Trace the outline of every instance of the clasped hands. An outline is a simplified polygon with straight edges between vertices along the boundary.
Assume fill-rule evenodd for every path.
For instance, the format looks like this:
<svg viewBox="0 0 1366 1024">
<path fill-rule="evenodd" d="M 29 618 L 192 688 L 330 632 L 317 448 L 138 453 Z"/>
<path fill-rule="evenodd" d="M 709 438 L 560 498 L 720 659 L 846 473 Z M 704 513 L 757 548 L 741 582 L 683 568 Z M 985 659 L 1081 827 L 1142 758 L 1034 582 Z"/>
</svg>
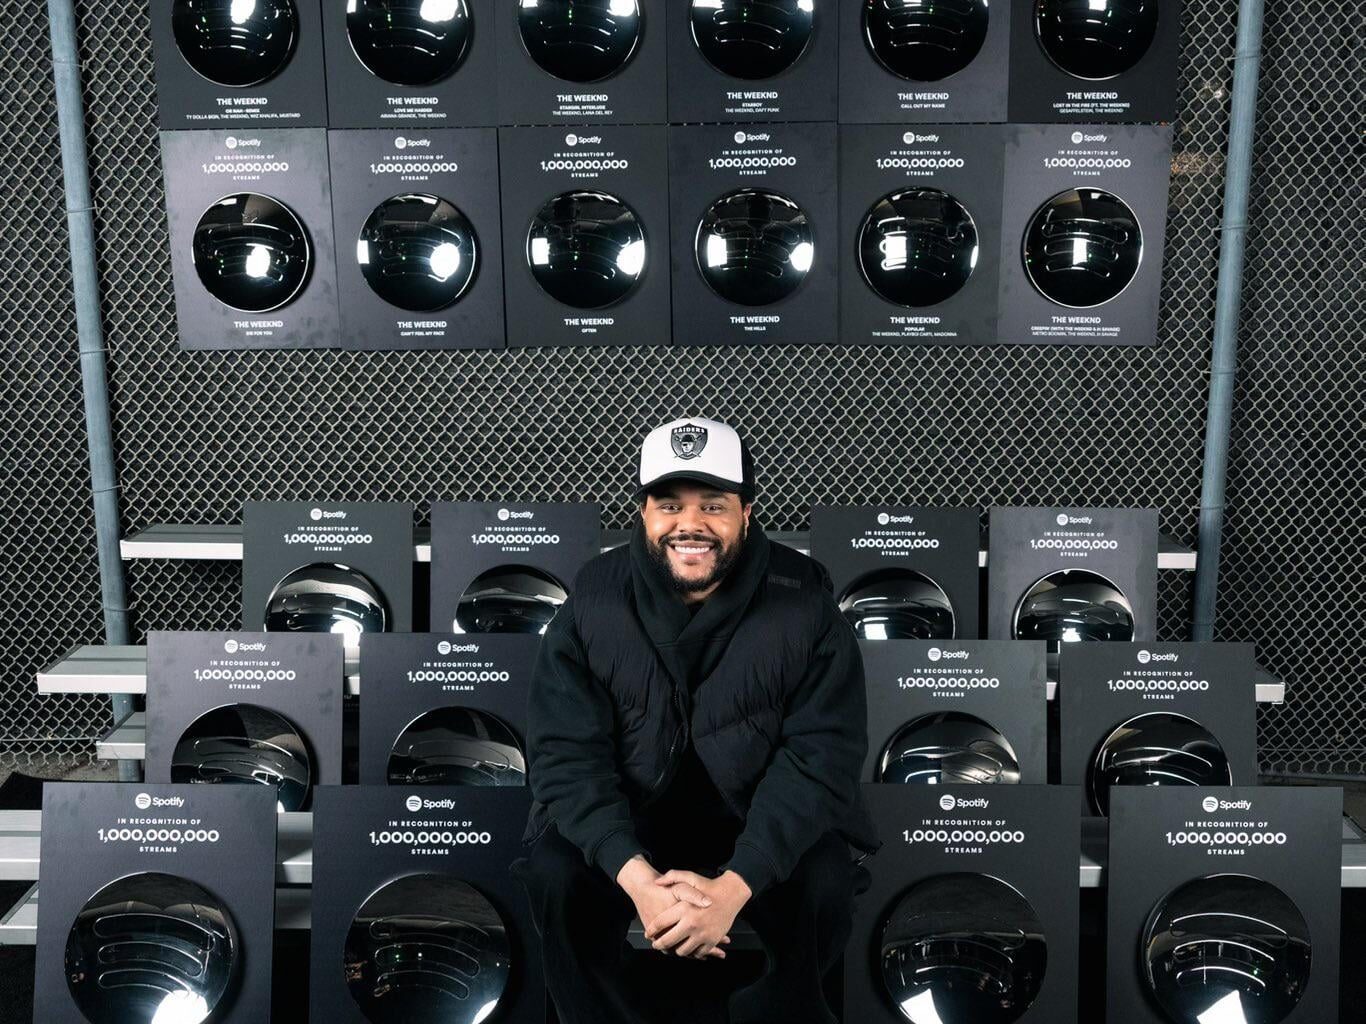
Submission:
<svg viewBox="0 0 1366 1024">
<path fill-rule="evenodd" d="M 618 873 L 617 881 L 633 902 L 645 929 L 645 936 L 659 952 L 697 959 L 725 959 L 724 946 L 730 942 L 729 933 L 739 912 L 752 895 L 750 888 L 737 873 L 729 870 L 714 880 L 690 871 L 673 870 L 660 874 L 640 855 L 627 862 Z"/>
</svg>

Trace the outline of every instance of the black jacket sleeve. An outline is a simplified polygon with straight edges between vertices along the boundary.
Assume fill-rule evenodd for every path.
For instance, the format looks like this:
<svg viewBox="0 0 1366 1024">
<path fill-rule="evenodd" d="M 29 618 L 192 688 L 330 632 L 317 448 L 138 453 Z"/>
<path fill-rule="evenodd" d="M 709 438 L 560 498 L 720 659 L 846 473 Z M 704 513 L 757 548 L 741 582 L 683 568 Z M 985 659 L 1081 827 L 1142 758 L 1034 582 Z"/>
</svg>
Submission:
<svg viewBox="0 0 1366 1024">
<path fill-rule="evenodd" d="M 591 676 L 575 626 L 571 599 L 562 606 L 543 638 L 531 683 L 528 707 L 528 752 L 530 785 L 534 799 L 545 805 L 560 834 L 580 848 L 589 863 L 598 865 L 613 882 L 620 868 L 635 854 L 645 852 L 634 831 L 629 801 L 622 788 L 616 765 L 615 730 L 610 693 Z"/>
<path fill-rule="evenodd" d="M 781 742 L 753 795 L 743 832 L 726 867 L 739 873 L 755 895 L 790 876 L 797 862 L 821 836 L 837 827 L 855 802 L 867 745 L 866 696 L 862 660 L 853 631 L 841 617 L 833 613 L 805 674 L 786 705 Z"/>
</svg>

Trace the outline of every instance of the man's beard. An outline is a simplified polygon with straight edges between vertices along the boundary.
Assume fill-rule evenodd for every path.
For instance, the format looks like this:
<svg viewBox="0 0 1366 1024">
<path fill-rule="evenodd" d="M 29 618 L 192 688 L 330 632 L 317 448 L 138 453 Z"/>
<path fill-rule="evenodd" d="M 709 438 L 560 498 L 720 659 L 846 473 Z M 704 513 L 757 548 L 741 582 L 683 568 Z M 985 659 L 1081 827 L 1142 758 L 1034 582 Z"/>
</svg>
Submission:
<svg viewBox="0 0 1366 1024">
<path fill-rule="evenodd" d="M 687 534 L 669 534 L 659 540 L 647 543 L 647 548 L 652 559 L 670 581 L 674 589 L 681 594 L 699 593 L 708 590 L 726 577 L 737 562 L 747 534 L 747 527 L 741 533 L 739 537 L 728 546 L 709 535 L 693 533 Z M 688 540 L 715 545 L 714 565 L 712 571 L 705 576 L 697 579 L 684 579 L 676 574 L 669 559 L 668 546 L 671 541 L 690 541 Z"/>
</svg>

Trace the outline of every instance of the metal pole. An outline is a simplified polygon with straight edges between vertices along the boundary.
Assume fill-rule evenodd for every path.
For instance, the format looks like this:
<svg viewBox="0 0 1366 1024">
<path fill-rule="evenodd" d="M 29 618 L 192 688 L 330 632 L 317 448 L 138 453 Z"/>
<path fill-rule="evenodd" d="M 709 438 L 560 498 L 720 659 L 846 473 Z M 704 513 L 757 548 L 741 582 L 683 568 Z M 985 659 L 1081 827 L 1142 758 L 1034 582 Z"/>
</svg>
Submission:
<svg viewBox="0 0 1366 1024">
<path fill-rule="evenodd" d="M 1192 640 L 1212 640 L 1214 630 L 1232 410 L 1236 381 L 1237 343 L 1252 167 L 1263 20 L 1263 0 L 1240 0 L 1234 62 L 1229 141 L 1212 354 L 1207 430 L 1201 493 L 1192 633 Z"/>
<path fill-rule="evenodd" d="M 54 79 L 70 245 L 73 289 L 84 400 L 106 644 L 128 644 L 129 634 L 123 567 L 119 548 L 120 520 L 102 326 L 80 72 L 73 0 L 48 0 Z M 114 695 L 111 700 L 115 724 L 122 721 L 133 708 L 130 695 Z M 120 779 L 137 779 L 136 763 L 119 761 Z"/>
</svg>

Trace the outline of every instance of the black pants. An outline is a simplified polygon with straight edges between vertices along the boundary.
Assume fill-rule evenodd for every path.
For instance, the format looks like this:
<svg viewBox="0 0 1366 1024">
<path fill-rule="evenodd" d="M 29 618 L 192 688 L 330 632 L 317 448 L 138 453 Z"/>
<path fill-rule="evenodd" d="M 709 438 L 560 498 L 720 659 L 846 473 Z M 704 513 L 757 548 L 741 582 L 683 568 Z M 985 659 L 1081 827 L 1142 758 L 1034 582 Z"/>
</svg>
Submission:
<svg viewBox="0 0 1366 1024">
<path fill-rule="evenodd" d="M 581 851 L 551 827 L 513 867 L 528 894 L 534 921 L 542 942 L 546 981 L 562 1024 L 654 1024 L 666 993 L 647 992 L 627 966 L 627 930 L 635 915 L 630 898 L 598 868 L 587 864 Z M 740 912 L 761 941 L 766 957 L 765 971 L 755 982 L 730 995 L 730 1024 L 837 1024 L 825 997 L 821 981 L 842 953 L 850 932 L 856 870 L 846 841 L 831 832 L 816 843 L 799 862 L 791 877 L 752 899 Z M 646 840 L 659 867 L 694 867 L 655 850 Z"/>
</svg>

